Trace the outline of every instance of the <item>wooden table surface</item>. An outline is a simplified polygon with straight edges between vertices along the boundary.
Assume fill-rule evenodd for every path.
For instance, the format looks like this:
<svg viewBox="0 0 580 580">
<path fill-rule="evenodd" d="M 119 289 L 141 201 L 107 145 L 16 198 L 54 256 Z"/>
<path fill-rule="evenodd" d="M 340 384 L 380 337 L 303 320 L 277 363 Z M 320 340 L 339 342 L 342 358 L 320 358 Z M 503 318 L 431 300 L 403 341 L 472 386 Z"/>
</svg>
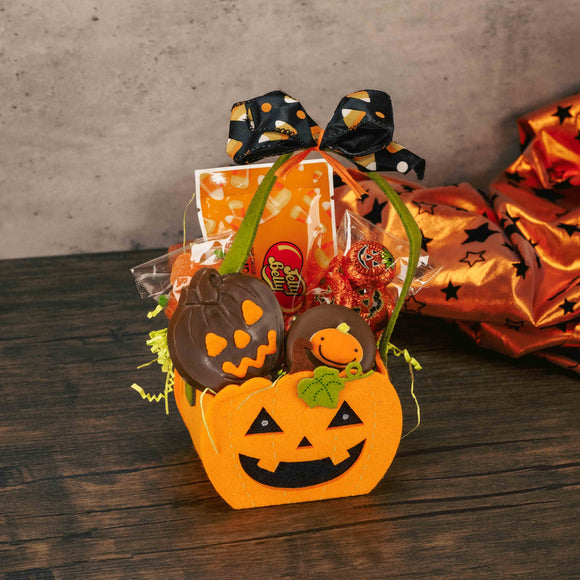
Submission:
<svg viewBox="0 0 580 580">
<path fill-rule="evenodd" d="M 0 435 L 0 570 L 6 579 L 199 577 L 206 578 L 383 578 L 390 577 L 451 578 L 555 578 L 580 576 L 578 549 L 578 379 L 573 374 L 531 357 L 515 361 L 472 346 L 453 326 L 434 319 L 409 315 L 401 317 L 392 342 L 407 348 L 425 366 L 415 379 L 422 415 L 421 428 L 402 441 L 393 465 L 374 491 L 368 496 L 240 511 L 232 510 L 212 489 L 172 399 L 169 416 L 161 405 L 147 403 L 129 386 L 135 381 L 152 390 L 162 390 L 163 375 L 156 369 L 135 369 L 152 358 L 145 342 L 147 331 L 164 326 L 164 320 L 145 318 L 153 303 L 139 299 L 129 268 L 164 252 L 138 252 L 0 262 Z M 413 426 L 415 417 L 405 365 L 392 364 L 392 379 L 402 398 L 406 430 Z"/>
</svg>

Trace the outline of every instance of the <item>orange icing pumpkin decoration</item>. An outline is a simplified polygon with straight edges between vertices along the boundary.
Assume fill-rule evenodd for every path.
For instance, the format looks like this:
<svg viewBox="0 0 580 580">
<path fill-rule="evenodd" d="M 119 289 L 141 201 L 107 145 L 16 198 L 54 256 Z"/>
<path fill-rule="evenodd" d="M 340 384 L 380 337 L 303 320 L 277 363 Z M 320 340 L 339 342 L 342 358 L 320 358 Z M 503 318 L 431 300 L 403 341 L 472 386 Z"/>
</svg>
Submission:
<svg viewBox="0 0 580 580">
<path fill-rule="evenodd" d="M 315 333 L 310 339 L 313 355 L 320 360 L 321 363 L 337 368 L 344 369 L 349 363 L 361 361 L 363 356 L 363 348 L 360 342 L 353 336 L 348 333 L 348 326 L 346 325 L 342 328 L 339 327 L 335 328 L 323 329 Z"/>
<path fill-rule="evenodd" d="M 289 329 L 286 344 L 286 357 L 288 365 L 292 371 L 312 369 L 322 365 L 343 370 L 351 363 L 360 363 L 363 372 L 370 370 L 375 363 L 376 341 L 374 334 L 369 326 L 361 316 L 351 309 L 341 305 L 330 304 L 312 308 L 300 315 Z"/>
<path fill-rule="evenodd" d="M 393 460 L 401 438 L 402 414 L 399 399 L 384 370 L 379 364 L 380 372 L 372 371 L 361 377 L 348 380 L 337 394 L 334 407 L 308 405 L 297 393 L 300 381 L 310 380 L 314 373 L 307 371 L 287 374 L 274 383 L 263 377 L 253 378 L 240 385 L 228 385 L 215 395 L 191 390 L 177 373 L 174 388 L 177 405 L 212 484 L 225 501 L 235 509 L 317 500 L 369 493 L 382 478 Z"/>
</svg>

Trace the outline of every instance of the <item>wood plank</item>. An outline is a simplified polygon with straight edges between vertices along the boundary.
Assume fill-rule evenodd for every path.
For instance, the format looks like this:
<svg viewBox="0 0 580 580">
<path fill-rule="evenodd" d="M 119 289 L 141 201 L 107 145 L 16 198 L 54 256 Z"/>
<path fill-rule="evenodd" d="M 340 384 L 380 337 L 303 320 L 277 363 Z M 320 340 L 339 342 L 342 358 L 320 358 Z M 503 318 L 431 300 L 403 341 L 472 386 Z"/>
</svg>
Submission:
<svg viewBox="0 0 580 580">
<path fill-rule="evenodd" d="M 577 377 L 529 356 L 517 361 L 471 346 L 449 323 L 417 316 L 403 316 L 392 340 L 409 350 L 425 367 L 415 378 L 422 414 L 421 428 L 402 441 L 398 456 L 385 478 L 369 496 L 243 511 L 232 510 L 219 498 L 208 481 L 173 402 L 168 417 L 161 405 L 147 404 L 128 386 L 135 381 L 152 390 L 162 390 L 162 376 L 155 368 L 135 369 L 152 358 L 144 342 L 148 331 L 163 326 L 163 320 L 145 318 L 153 304 L 139 299 L 128 268 L 156 256 L 158 251 L 0 262 L 3 278 L 0 287 L 0 394 L 0 569 L 6 578 L 155 577 L 322 577 L 383 576 L 458 577 L 574 577 L 578 570 Z M 390 372 L 404 404 L 406 431 L 413 426 L 415 417 L 406 365 L 393 359 Z"/>
</svg>

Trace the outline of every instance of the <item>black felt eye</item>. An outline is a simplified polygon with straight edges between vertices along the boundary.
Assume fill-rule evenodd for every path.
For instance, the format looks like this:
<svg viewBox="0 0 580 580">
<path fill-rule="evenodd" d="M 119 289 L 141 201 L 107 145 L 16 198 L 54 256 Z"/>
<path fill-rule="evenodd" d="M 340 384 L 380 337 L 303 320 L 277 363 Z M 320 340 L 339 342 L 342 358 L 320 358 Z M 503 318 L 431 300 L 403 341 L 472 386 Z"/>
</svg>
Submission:
<svg viewBox="0 0 580 580">
<path fill-rule="evenodd" d="M 355 413 L 345 400 L 327 428 L 331 428 L 349 425 L 362 424 L 362 422 L 356 413 Z"/>
<path fill-rule="evenodd" d="M 282 430 L 267 411 L 263 407 L 260 412 L 248 430 L 246 435 L 257 434 L 271 433 L 278 432 L 282 432 Z"/>
</svg>

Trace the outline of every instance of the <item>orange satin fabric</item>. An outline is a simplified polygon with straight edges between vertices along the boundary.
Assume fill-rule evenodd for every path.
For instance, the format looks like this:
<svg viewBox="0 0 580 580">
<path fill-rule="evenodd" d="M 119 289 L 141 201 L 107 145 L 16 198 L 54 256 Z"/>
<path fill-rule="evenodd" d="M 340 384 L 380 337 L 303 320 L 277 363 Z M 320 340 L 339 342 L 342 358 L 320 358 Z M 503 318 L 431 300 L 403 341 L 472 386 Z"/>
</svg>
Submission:
<svg viewBox="0 0 580 580">
<path fill-rule="evenodd" d="M 423 248 L 442 269 L 429 285 L 406 301 L 406 312 L 452 319 L 479 345 L 516 357 L 532 352 L 569 369 L 580 372 L 580 93 L 528 115 L 518 121 L 524 153 L 491 184 L 489 194 L 484 194 L 465 183 L 455 186 L 426 188 L 401 180 L 389 178 L 413 214 L 423 233 Z M 345 209 L 350 209 L 403 238 L 404 232 L 395 212 L 390 210 L 379 188 L 361 173 L 352 172 L 367 193 L 361 196 L 348 186 L 338 188 L 336 195 L 338 221 Z"/>
</svg>

